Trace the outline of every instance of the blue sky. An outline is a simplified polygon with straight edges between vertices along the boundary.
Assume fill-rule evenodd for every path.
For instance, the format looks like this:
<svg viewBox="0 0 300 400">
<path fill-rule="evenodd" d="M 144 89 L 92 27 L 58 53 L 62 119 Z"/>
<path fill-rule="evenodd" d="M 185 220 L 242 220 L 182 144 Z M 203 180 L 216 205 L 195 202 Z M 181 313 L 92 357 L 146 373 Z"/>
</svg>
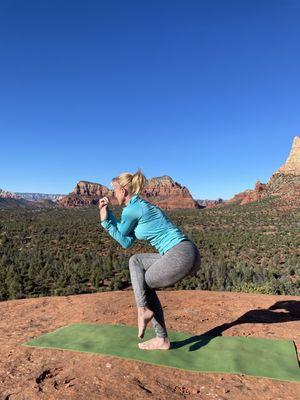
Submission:
<svg viewBox="0 0 300 400">
<path fill-rule="evenodd" d="M 105 1 L 27 1 L 1 0 L 0 6 L 0 189 L 19 192 L 70 193 L 78 180 L 87 180 L 108 186 L 112 177 L 124 172 L 134 172 L 140 167 L 147 178 L 166 175 L 190 189 L 194 198 L 202 199 L 229 198 L 240 191 L 253 187 L 257 179 L 266 182 L 275 170 L 286 161 L 294 135 L 300 135 L 300 4 L 299 0 L 219 1 L 215 0 Z"/>
</svg>

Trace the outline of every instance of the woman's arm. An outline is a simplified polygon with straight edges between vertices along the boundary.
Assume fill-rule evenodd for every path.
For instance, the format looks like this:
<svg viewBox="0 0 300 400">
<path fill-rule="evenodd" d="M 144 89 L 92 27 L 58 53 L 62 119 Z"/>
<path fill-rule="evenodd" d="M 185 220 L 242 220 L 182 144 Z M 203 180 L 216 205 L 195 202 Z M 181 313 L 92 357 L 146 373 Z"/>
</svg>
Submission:
<svg viewBox="0 0 300 400">
<path fill-rule="evenodd" d="M 118 221 L 119 222 L 115 216 L 112 212 L 112 211 L 108 209 L 107 212 L 108 210 L 107 218 L 105 219 L 111 221 L 111 223 L 115 226 L 117 226 Z"/>
<path fill-rule="evenodd" d="M 126 236 L 132 232 L 138 223 L 138 221 L 140 217 L 140 210 L 135 208 L 124 208 L 122 212 L 121 218 L 121 222 L 117 221 L 117 222 L 116 226 L 119 232 Z"/>
<path fill-rule="evenodd" d="M 111 237 L 113 237 L 124 249 L 131 247 L 136 237 L 135 236 L 133 231 L 132 234 L 126 236 L 122 234 L 118 231 L 117 227 L 113 225 L 111 221 L 107 220 L 101 222 L 102 227 L 106 230 L 107 230 Z"/>
<path fill-rule="evenodd" d="M 135 210 L 124 208 L 122 214 L 120 222 L 117 220 L 111 211 L 108 211 L 108 218 L 102 221 L 101 222 L 102 227 L 106 229 L 111 236 L 124 248 L 128 248 L 132 246 L 133 243 L 136 238 L 134 233 L 134 229 L 138 222 L 138 214 Z"/>
<path fill-rule="evenodd" d="M 117 226 L 118 221 L 112 212 L 108 207 L 109 203 L 109 201 L 108 197 L 105 197 L 99 200 L 99 206 L 100 218 L 101 222 L 105 220 L 107 220 L 111 221 L 114 226 Z"/>
</svg>

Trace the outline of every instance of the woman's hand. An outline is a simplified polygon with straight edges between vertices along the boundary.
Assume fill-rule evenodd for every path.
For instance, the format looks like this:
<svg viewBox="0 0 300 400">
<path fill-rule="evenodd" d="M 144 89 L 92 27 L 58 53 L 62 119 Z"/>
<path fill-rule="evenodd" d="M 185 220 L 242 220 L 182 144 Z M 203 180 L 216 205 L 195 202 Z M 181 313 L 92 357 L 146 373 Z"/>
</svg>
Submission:
<svg viewBox="0 0 300 400">
<path fill-rule="evenodd" d="M 99 204 L 100 216 L 101 222 L 108 218 L 108 207 L 109 201 L 108 197 L 104 197 L 99 200 Z"/>
<path fill-rule="evenodd" d="M 101 208 L 109 204 L 109 202 L 110 202 L 108 197 L 104 197 L 100 199 L 99 202 L 99 210 L 103 209 Z"/>
<path fill-rule="evenodd" d="M 107 220 L 108 214 L 108 206 L 106 205 L 104 206 L 100 209 L 100 216 L 101 222 L 105 220 L 106 218 Z"/>
</svg>

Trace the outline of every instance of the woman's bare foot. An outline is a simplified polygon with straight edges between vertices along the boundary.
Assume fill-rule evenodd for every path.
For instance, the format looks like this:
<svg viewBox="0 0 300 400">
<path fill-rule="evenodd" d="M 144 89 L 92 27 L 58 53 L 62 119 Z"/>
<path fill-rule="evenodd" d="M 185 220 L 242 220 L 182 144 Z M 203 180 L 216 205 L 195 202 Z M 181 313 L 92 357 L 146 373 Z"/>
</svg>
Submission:
<svg viewBox="0 0 300 400">
<path fill-rule="evenodd" d="M 144 342 L 138 344 L 138 345 L 140 349 L 151 350 L 159 349 L 164 350 L 168 350 L 170 347 L 170 341 L 168 337 L 163 338 L 161 337 L 156 337 L 154 338 L 153 338 Z"/>
<path fill-rule="evenodd" d="M 148 323 L 153 317 L 154 314 L 152 310 L 151 310 L 147 307 L 138 307 L 138 330 L 139 328 L 138 336 L 139 338 L 143 338 L 146 327 Z"/>
</svg>

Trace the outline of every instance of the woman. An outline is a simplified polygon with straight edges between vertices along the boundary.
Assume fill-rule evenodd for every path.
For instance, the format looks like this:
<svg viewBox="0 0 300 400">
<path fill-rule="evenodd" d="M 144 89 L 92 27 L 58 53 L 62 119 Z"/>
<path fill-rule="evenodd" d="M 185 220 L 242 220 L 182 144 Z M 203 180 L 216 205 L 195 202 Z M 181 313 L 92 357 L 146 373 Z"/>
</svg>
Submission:
<svg viewBox="0 0 300 400">
<path fill-rule="evenodd" d="M 123 173 L 112 179 L 111 184 L 119 205 L 125 205 L 122 211 L 120 223 L 108 208 L 109 200 L 106 196 L 101 198 L 99 202 L 101 225 L 124 248 L 130 248 L 136 239 L 150 241 L 151 245 L 157 249 L 159 253 L 142 253 L 131 256 L 129 260 L 130 275 L 138 311 L 138 337 L 143 338 L 147 324 L 151 319 L 156 335 L 154 339 L 139 343 L 139 347 L 146 350 L 161 349 L 166 350 L 170 348 L 170 342 L 168 336 L 161 304 L 156 293 L 157 288 L 170 286 L 188 275 L 194 275 L 200 268 L 200 253 L 195 244 L 176 226 L 171 221 L 160 208 L 147 201 L 139 196 L 147 182 L 145 177 L 139 169 L 135 174 Z"/>
</svg>

